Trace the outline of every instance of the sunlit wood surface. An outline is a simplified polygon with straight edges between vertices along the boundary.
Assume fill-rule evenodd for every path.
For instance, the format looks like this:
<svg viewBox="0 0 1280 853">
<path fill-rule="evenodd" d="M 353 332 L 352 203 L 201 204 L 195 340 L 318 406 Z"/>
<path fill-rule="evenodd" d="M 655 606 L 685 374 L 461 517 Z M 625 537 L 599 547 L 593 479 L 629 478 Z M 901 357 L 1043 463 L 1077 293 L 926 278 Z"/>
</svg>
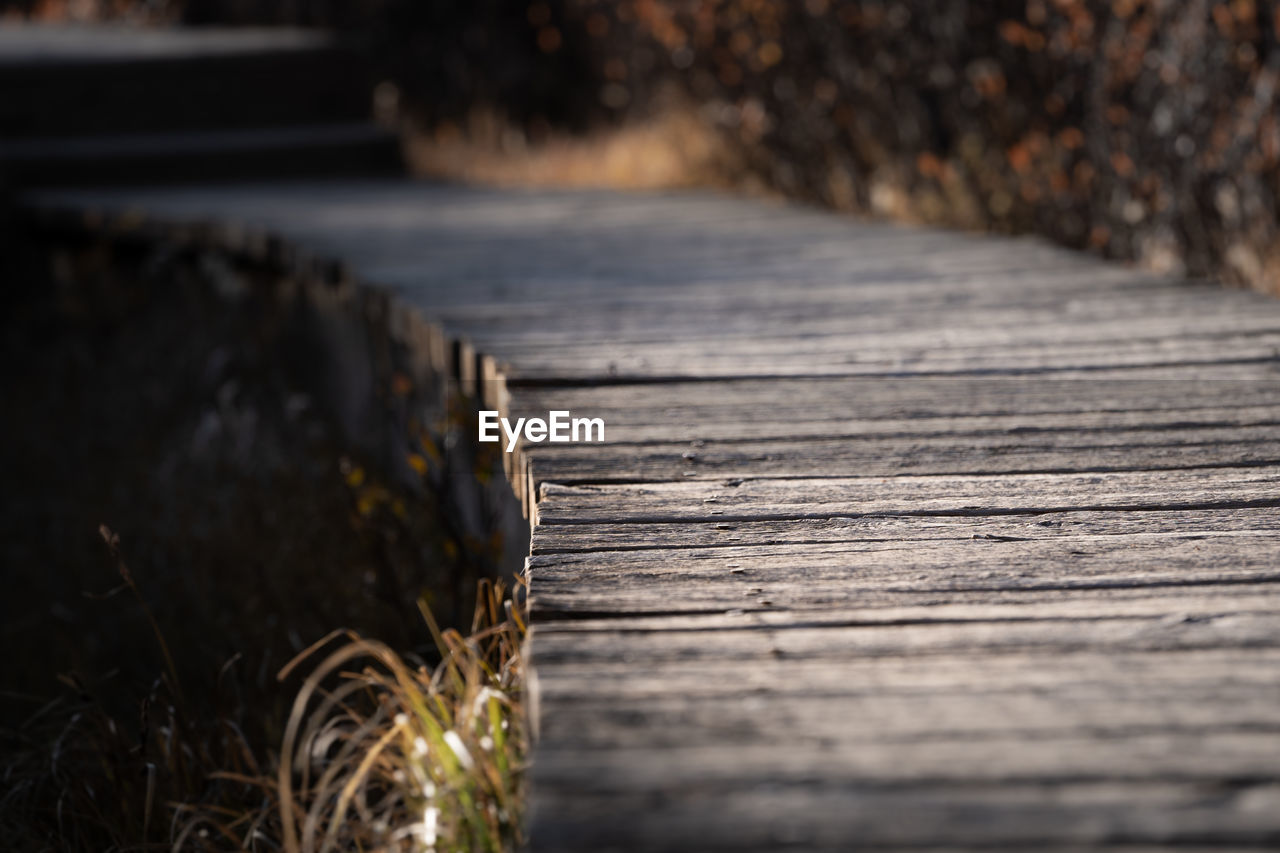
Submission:
<svg viewBox="0 0 1280 853">
<path fill-rule="evenodd" d="M 536 517 L 530 566 L 540 731 L 533 772 L 533 849 L 546 851 L 761 849 L 1269 849 L 1280 842 L 1280 302 L 1249 293 L 1163 279 L 1050 247 L 1044 243 L 872 225 L 809 210 L 705 195 L 480 190 L 387 181 L 62 193 L 44 201 L 178 222 L 210 221 L 269 230 L 319 257 L 344 259 L 362 280 L 389 287 L 493 360 L 483 395 L 516 416 L 562 409 L 607 421 L 604 444 L 524 446 L 512 477 Z"/>
</svg>

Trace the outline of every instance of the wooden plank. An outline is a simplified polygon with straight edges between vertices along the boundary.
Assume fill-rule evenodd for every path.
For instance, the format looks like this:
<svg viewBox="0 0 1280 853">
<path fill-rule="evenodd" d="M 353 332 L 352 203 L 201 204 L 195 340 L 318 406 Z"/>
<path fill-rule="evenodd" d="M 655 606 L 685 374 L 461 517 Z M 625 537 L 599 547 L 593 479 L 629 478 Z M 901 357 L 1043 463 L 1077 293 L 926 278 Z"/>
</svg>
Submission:
<svg viewBox="0 0 1280 853">
<path fill-rule="evenodd" d="M 635 788 L 676 792 L 696 787 L 769 783 L 784 786 L 816 780 L 874 785 L 1036 783 L 1046 780 L 1180 781 L 1214 783 L 1226 778 L 1273 779 L 1275 762 L 1280 760 L 1280 740 L 1275 731 L 1174 731 L 1106 738 L 1081 734 L 940 741 L 934 739 L 881 741 L 814 736 L 787 730 L 766 741 L 697 744 L 684 742 L 669 749 L 619 744 L 604 750 L 569 745 L 541 761 L 536 777 L 542 784 L 557 785 L 583 773 L 596 780 L 596 790 Z M 857 729 L 857 717 L 847 720 L 845 730 Z"/>
<path fill-rule="evenodd" d="M 581 486 L 543 485 L 538 517 L 541 524 L 636 523 L 691 521 L 723 522 L 764 519 L 817 519 L 875 514 L 912 515 L 1007 515 L 1075 510 L 1139 511 L 1144 510 L 1280 506 L 1280 466 L 1070 474 L 1047 473 L 981 476 L 954 475 L 709 481 Z"/>
<path fill-rule="evenodd" d="M 728 443 L 707 441 L 600 448 L 592 444 L 536 445 L 526 449 L 534 465 L 535 483 L 547 481 L 561 484 L 651 482 L 737 478 L 786 477 L 892 476 L 903 474 L 973 474 L 996 473 L 1146 470 L 1243 465 L 1270 466 L 1280 464 L 1280 425 L 1106 431 L 1099 433 L 1069 431 L 980 434 L 965 433 L 887 438 L 851 437 L 797 441 L 779 439 Z"/>
<path fill-rule="evenodd" d="M 963 785 L 919 784 L 909 789 L 820 781 L 741 784 L 728 790 L 685 788 L 666 795 L 654 790 L 584 791 L 571 797 L 552 794 L 537 802 L 532 831 L 546 850 L 670 850 L 694 845 L 707 851 L 849 850 L 852 838 L 859 850 L 906 849 L 937 852 L 982 849 L 1046 850 L 1056 853 L 1122 849 L 1131 853 L 1159 851 L 1257 851 L 1274 849 L 1278 793 L 1264 784 L 1215 785 L 1190 782 L 1153 782 L 1131 779 L 1123 782 L 1075 780 L 1012 784 L 971 781 Z M 536 789 L 555 793 L 558 788 L 535 773 Z M 634 820 L 636 802 L 643 803 L 648 820 Z"/>
<path fill-rule="evenodd" d="M 450 327 L 525 372 L 545 363 L 559 364 L 591 352 L 612 354 L 617 365 L 644 359 L 658 365 L 664 348 L 675 354 L 717 358 L 782 359 L 822 359 L 861 364 L 920 361 L 965 364 L 1023 355 L 1042 363 L 1094 362 L 1109 352 L 1130 362 L 1182 355 L 1183 360 L 1237 359 L 1265 351 L 1262 347 L 1275 341 L 1280 328 L 1270 314 L 1235 311 L 1223 316 L 1208 315 L 1193 323 L 1180 318 L 1163 321 L 1147 318 L 1118 322 L 1098 321 L 1063 322 L 1061 305 L 1047 308 L 1043 316 L 1025 312 L 1007 312 L 1004 317 L 987 317 L 993 310 L 979 309 L 961 332 L 952 324 L 966 321 L 951 314 L 919 318 L 919 327 L 901 331 L 886 330 L 851 306 L 835 304 L 814 307 L 821 319 L 809 320 L 771 318 L 717 310 L 715 306 L 693 308 L 705 316 L 670 323 L 668 329 L 637 307 L 584 308 L 574 313 L 580 325 L 566 325 L 560 332 L 523 326 L 524 332 L 497 330 L 482 322 L 459 320 L 454 314 L 444 317 Z M 1113 310 L 1099 309 L 1100 317 L 1124 313 L 1123 306 L 1112 306 Z M 627 325 L 611 318 L 618 315 L 630 318 Z M 1170 348 L 1169 340 L 1179 340 L 1178 348 Z"/>
<path fill-rule="evenodd" d="M 1034 694 L 1063 695 L 1079 689 L 1096 695 L 1109 688 L 1121 695 L 1160 695 L 1179 690 L 1206 696 L 1221 688 L 1254 691 L 1276 689 L 1280 647 L 1161 650 L 1157 652 L 1107 652 L 1064 650 L 1048 662 L 1042 654 L 1012 651 L 987 657 L 976 667 L 973 655 L 942 652 L 925 656 L 848 658 L 838 667 L 825 660 L 758 659 L 725 661 L 703 658 L 659 662 L 643 658 L 596 660 L 554 670 L 554 677 L 539 679 L 541 698 L 580 703 L 611 701 L 636 708 L 672 696 L 687 696 L 691 701 L 732 702 L 754 695 L 889 697 L 898 700 L 913 696 Z"/>
<path fill-rule="evenodd" d="M 1189 604 L 1163 615 L 1125 616 L 1101 619 L 925 621 L 900 626 L 889 620 L 850 620 L 839 615 L 797 614 L 785 611 L 743 611 L 701 615 L 606 617 L 540 623 L 535 630 L 534 661 L 544 679 L 559 668 L 611 661 L 704 661 L 813 660 L 838 667 L 851 658 L 900 657 L 966 654 L 982 662 L 995 655 L 1034 653 L 1047 660 L 1064 653 L 1088 651 L 1102 655 L 1196 649 L 1273 648 L 1280 644 L 1280 614 L 1265 612 L 1222 612 Z"/>
<path fill-rule="evenodd" d="M 815 613 L 851 624 L 887 625 L 941 622 L 1078 621 L 1182 615 L 1187 607 L 1206 613 L 1280 614 L 1280 595 L 1272 587 L 1278 576 L 1271 569 L 1195 573 L 1183 583 L 1164 578 L 1143 583 L 1143 577 L 1123 575 L 1093 579 L 1065 578 L 1057 588 L 1024 588 L 996 583 L 968 587 L 961 581 L 955 591 L 920 589 L 863 590 L 847 581 L 818 581 L 813 588 L 800 588 L 774 577 L 741 578 L 713 585 L 693 581 L 685 584 L 695 590 L 688 600 L 655 599 L 635 594 L 578 596 L 566 585 L 553 582 L 533 602 L 534 615 L 540 620 L 575 618 L 631 618 L 646 614 L 767 613 L 800 621 Z M 673 583 L 654 582 L 655 593 L 671 595 Z M 625 587 L 615 582 L 601 585 Z"/>
<path fill-rule="evenodd" d="M 1108 318 L 1082 323 L 1066 322 L 1046 311 L 1045 316 L 1019 314 L 982 320 L 957 329 L 950 323 L 965 319 L 943 313 L 933 323 L 917 330 L 888 332 L 869 318 L 837 303 L 826 307 L 822 318 L 802 323 L 791 317 L 782 323 L 752 315 L 753 324 L 735 323 L 738 309 L 727 315 L 717 312 L 668 330 L 651 321 L 636 331 L 620 330 L 603 323 L 590 333 L 574 332 L 572 328 L 554 336 L 545 331 L 488 337 L 487 344 L 510 357 L 564 358 L 602 347 L 623 357 L 648 355 L 665 346 L 679 353 L 769 356 L 773 358 L 858 356 L 863 362 L 875 358 L 904 360 L 911 355 L 937 351 L 958 359 L 1023 353 L 1038 358 L 1077 356 L 1094 357 L 1099 353 L 1125 357 L 1172 350 L 1187 357 L 1207 355 L 1215 345 L 1224 355 L 1252 351 L 1260 345 L 1274 344 L 1280 329 L 1276 319 L 1267 315 L 1248 317 L 1235 314 L 1193 321 L 1180 316 L 1161 322 L 1146 316 L 1117 322 Z M 1169 339 L 1178 339 L 1178 347 L 1170 348 Z"/>
<path fill-rule="evenodd" d="M 1134 539 L 1180 532 L 1190 537 L 1215 533 L 1280 531 L 1280 513 L 1273 508 L 1257 508 L 1219 508 L 1196 510 L 1124 512 L 1073 511 L 1036 514 L 989 516 L 905 516 L 881 515 L 811 519 L 770 519 L 728 522 L 650 522 L 639 532 L 630 524 L 541 525 L 534 530 L 531 553 L 536 557 L 544 555 L 685 548 L 725 549 L 739 553 L 760 553 L 759 548 L 783 545 L 818 545 L 826 543 L 895 543 L 906 546 L 940 540 L 1003 539 L 1029 540 L 1111 536 Z"/>
<path fill-rule="evenodd" d="M 1269 378 L 1275 375 L 1278 336 L 1263 339 L 1189 341 L 1184 348 L 1171 349 L 1162 342 L 1144 342 L 1096 348 L 1048 348 L 1032 350 L 989 348 L 966 352 L 943 347 L 911 351 L 867 349 L 856 337 L 756 347 L 753 341 L 634 345 L 623 343 L 606 350 L 585 343 L 561 347 L 506 345 L 489 347 L 510 377 L 526 380 L 669 379 L 768 376 L 854 376 L 1006 373 L 1010 375 L 1105 370 L 1111 373 L 1128 368 L 1180 367 L 1185 368 L 1256 364 L 1257 370 L 1244 377 Z"/>
<path fill-rule="evenodd" d="M 1062 380 L 1003 378 L 890 379 L 839 377 L 823 379 L 777 379 L 545 388 L 521 387 L 510 404 L 512 416 L 544 416 L 549 409 L 562 408 L 606 420 L 606 443 L 641 444 L 702 440 L 737 441 L 772 438 L 792 439 L 867 436 L 969 435 L 987 432 L 1092 431 L 1168 427 L 1196 428 L 1274 424 L 1280 417 L 1280 382 L 1272 380 Z"/>
<path fill-rule="evenodd" d="M 573 749 L 644 748 L 666 750 L 769 742 L 788 732 L 809 741 L 837 741 L 851 746 L 867 743 L 1021 742 L 1047 738 L 1086 737 L 1110 741 L 1162 732 L 1190 736 L 1230 732 L 1253 735 L 1274 754 L 1280 735 L 1280 686 L 1219 684 L 1199 690 L 1188 684 L 1129 693 L 1108 684 L 981 694 L 957 693 L 904 694 L 789 691 L 785 687 L 752 693 L 694 699 L 666 691 L 645 698 L 643 715 L 636 712 L 635 700 L 597 694 L 552 693 L 567 711 L 546 720 L 541 733 Z M 779 673 L 782 685 L 790 684 L 790 676 Z M 989 764 L 1003 761 L 1000 754 L 988 758 Z"/>
<path fill-rule="evenodd" d="M 1003 418 L 1017 425 L 1021 417 L 1031 423 L 1051 415 L 1080 417 L 1062 425 L 1084 428 L 1099 425 L 1082 416 L 1112 419 L 1102 423 L 1137 426 L 1184 420 L 1247 418 L 1249 410 L 1273 411 L 1280 402 L 1280 379 L 1200 379 L 1194 375 L 1166 376 L 1156 378 L 1112 376 L 1087 378 L 962 377 L 916 378 L 842 377 L 754 378 L 639 384 L 604 383 L 551 387 L 521 387 L 516 410 L 537 411 L 560 405 L 624 417 L 634 424 L 656 427 L 675 416 L 703 420 L 720 430 L 737 421 L 755 417 L 771 423 L 789 422 L 802 427 L 788 410 L 794 408 L 821 422 L 925 421 L 941 418 L 964 419 Z"/>
<path fill-rule="evenodd" d="M 1163 288 L 1087 290 L 1072 288 L 1016 293 L 983 289 L 959 295 L 949 288 L 905 293 L 899 283 L 859 283 L 856 289 L 819 284 L 786 290 L 747 280 L 728 290 L 691 283 L 681 287 L 649 288 L 645 291 L 588 293 L 573 314 L 567 314 L 553 294 L 521 300 L 519 313 L 491 301 L 452 304 L 438 313 L 454 327 L 469 330 L 483 342 L 559 343 L 569 339 L 600 343 L 709 336 L 736 337 L 780 333 L 783 329 L 817 335 L 866 334 L 884 343 L 896 339 L 909 343 L 930 331 L 950 342 L 975 340 L 980 330 L 992 333 L 994 341 L 1035 340 L 1038 333 L 1062 340 L 1123 340 L 1137 335 L 1233 334 L 1276 330 L 1277 321 L 1259 296 L 1223 300 L 1221 293 L 1169 285 Z M 406 286 L 403 292 L 411 299 L 416 289 Z"/>
<path fill-rule="evenodd" d="M 673 549 L 534 556 L 529 563 L 534 610 L 554 614 L 593 613 L 692 612 L 777 609 L 862 610 L 897 608 L 898 618 L 972 618 L 975 605 L 987 604 L 1001 618 L 1058 618 L 1066 612 L 1106 613 L 1154 608 L 1173 613 L 1188 596 L 1204 602 L 1221 596 L 1224 603 L 1241 595 L 1271 596 L 1266 584 L 1280 582 L 1280 540 L 1273 531 L 1260 534 L 1174 534 L 1133 537 L 1105 536 L 1008 541 L 980 539 L 906 543 L 884 542 L 831 545 L 787 545 L 685 550 Z M 1044 566 L 1057 567 L 1047 575 Z"/>
</svg>

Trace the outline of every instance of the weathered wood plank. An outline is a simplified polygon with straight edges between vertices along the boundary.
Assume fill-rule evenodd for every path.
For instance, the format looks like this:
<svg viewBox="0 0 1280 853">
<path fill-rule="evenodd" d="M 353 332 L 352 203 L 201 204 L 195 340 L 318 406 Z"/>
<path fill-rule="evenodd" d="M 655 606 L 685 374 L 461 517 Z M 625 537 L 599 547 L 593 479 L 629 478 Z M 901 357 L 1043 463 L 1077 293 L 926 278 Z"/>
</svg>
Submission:
<svg viewBox="0 0 1280 853">
<path fill-rule="evenodd" d="M 1189 583 L 1163 587 L 1153 581 L 1149 590 L 1132 578 L 1103 581 L 1101 589 L 1081 587 L 1052 590 L 1007 590 L 994 583 L 995 589 L 960 590 L 948 595 L 927 591 L 876 590 L 851 594 L 848 586 L 798 590 L 792 585 L 761 580 L 764 586 L 739 581 L 733 589 L 721 589 L 720 596 L 706 589 L 692 601 L 666 607 L 635 595 L 609 601 L 598 599 L 580 602 L 556 587 L 533 608 L 538 619 L 593 618 L 631 618 L 649 613 L 668 615 L 684 613 L 768 613 L 799 622 L 816 613 L 857 625 L 909 625 L 942 622 L 976 622 L 1088 621 L 1137 618 L 1185 617 L 1189 606 L 1197 614 L 1280 615 L 1280 593 L 1275 590 L 1276 574 L 1268 572 L 1260 575 L 1232 574 L 1226 579 L 1204 575 Z M 657 583 L 655 591 L 670 593 L 671 585 Z"/>
<path fill-rule="evenodd" d="M 695 838 L 700 851 L 824 850 L 833 851 L 901 849 L 944 851 L 987 849 L 1043 850 L 1058 853 L 1120 849 L 1134 853 L 1160 851 L 1257 851 L 1274 849 L 1277 790 L 1262 784 L 1215 785 L 1190 782 L 1096 781 L 1085 780 L 1008 784 L 971 781 L 961 785 L 919 784 L 908 788 L 809 781 L 804 783 L 744 784 L 726 790 L 682 789 L 667 795 L 642 789 L 621 792 L 585 790 L 572 797 L 552 795 L 533 816 L 534 832 L 547 850 L 669 850 L 686 846 Z M 636 822 L 630 810 L 641 801 L 650 820 Z M 1211 838 L 1217 847 L 1200 847 Z"/>
<path fill-rule="evenodd" d="M 1141 538 L 1177 532 L 1191 536 L 1218 533 L 1280 532 L 1280 513 L 1273 508 L 1220 508 L 1196 510 L 1125 512 L 1072 511 L 1021 515 L 981 516 L 905 516 L 881 515 L 808 519 L 772 519 L 730 522 L 652 522 L 639 529 L 630 524 L 542 525 L 533 531 L 532 555 L 689 548 L 742 549 L 741 553 L 756 553 L 761 546 L 816 545 L 827 543 L 890 543 L 907 546 L 939 540 L 997 539 L 1008 538 L 1023 540 L 1110 536 Z"/>
<path fill-rule="evenodd" d="M 1159 418 L 1166 414 L 1208 412 L 1215 417 L 1230 417 L 1234 409 L 1273 408 L 1280 397 L 1280 377 L 1228 380 L 1204 380 L 1185 372 L 1181 377 L 1169 374 L 1153 379 L 1097 376 L 1067 379 L 1004 377 L 914 378 L 838 377 L 790 378 L 779 380 L 750 378 L 634 385 L 608 384 L 546 388 L 521 387 L 518 408 L 546 410 L 551 403 L 579 408 L 592 407 L 606 413 L 627 413 L 638 423 L 660 424 L 667 412 L 686 412 L 709 418 L 718 429 L 746 414 L 780 419 L 783 413 L 769 408 L 801 408 L 821 419 L 833 416 L 861 420 L 908 420 L 933 418 L 1034 417 L 1049 415 L 1100 415 Z"/>
<path fill-rule="evenodd" d="M 490 349 L 508 374 L 517 381 L 592 381 L 628 379 L 658 380 L 700 378 L 844 376 L 981 375 L 1001 372 L 1016 376 L 1043 373 L 1072 375 L 1102 370 L 1112 375 L 1126 369 L 1175 368 L 1205 368 L 1207 378 L 1213 368 L 1237 367 L 1239 372 L 1223 372 L 1224 378 L 1274 378 L 1278 364 L 1276 341 L 1242 339 L 1225 346 L 1216 341 L 1189 343 L 1185 350 L 1138 342 L 1129 347 L 1032 351 L 987 349 L 967 353 L 944 348 L 904 352 L 867 350 L 851 339 L 844 343 L 801 345 L 775 352 L 761 351 L 745 341 L 731 348 L 714 342 L 683 347 L 671 345 L 620 346 L 603 351 L 599 346 L 574 346 L 556 350 L 540 347 L 501 346 Z M 1197 376 L 1188 370 L 1188 379 Z"/>
<path fill-rule="evenodd" d="M 562 408 L 606 420 L 605 443 L 644 445 L 686 441 L 738 442 L 753 439 L 837 439 L 856 436 L 907 436 L 1054 431 L 1088 433 L 1106 430 L 1245 426 L 1274 424 L 1280 417 L 1280 380 L 1063 380 L 1007 378 L 885 379 L 842 377 L 823 379 L 752 380 L 519 389 L 511 403 L 511 417 L 543 416 L 551 409 Z"/>
<path fill-rule="evenodd" d="M 883 696 L 898 699 L 915 696 L 1027 693 L 1059 695 L 1082 689 L 1096 696 L 1111 688 L 1117 696 L 1161 695 L 1179 690 L 1206 697 L 1221 688 L 1254 691 L 1276 689 L 1280 647 L 1170 650 L 1135 652 L 1062 651 L 1049 662 L 1042 653 L 1012 651 L 987 657 L 977 667 L 971 654 L 941 652 L 925 656 L 849 658 L 837 667 L 827 660 L 763 659 L 720 661 L 704 658 L 662 662 L 639 658 L 600 660 L 557 671 L 554 678 L 539 680 L 541 698 L 577 703 L 612 702 L 637 708 L 669 696 L 687 696 L 692 701 L 735 701 L 752 695 Z"/>
<path fill-rule="evenodd" d="M 590 613 L 694 612 L 771 609 L 863 610 L 918 605 L 918 616 L 899 614 L 898 618 L 970 618 L 974 605 L 988 605 L 994 618 L 1059 618 L 1066 612 L 1096 613 L 1139 612 L 1132 599 L 1148 599 L 1139 608 L 1174 612 L 1185 599 L 1228 601 L 1254 594 L 1270 597 L 1267 584 L 1280 583 L 1280 537 L 1270 531 L 1264 534 L 1065 537 L 1022 541 L 976 539 L 936 542 L 769 546 L 686 550 L 673 549 L 536 556 L 530 560 L 534 610 L 553 614 Z"/>
<path fill-rule="evenodd" d="M 458 303 L 440 311 L 440 318 L 486 342 L 560 343 L 569 340 L 609 344 L 618 339 L 641 341 L 698 337 L 778 336 L 785 330 L 813 335 L 860 334 L 884 343 L 895 340 L 914 346 L 929 331 L 950 342 L 976 341 L 986 331 L 997 341 L 1051 339 L 1059 342 L 1121 340 L 1139 336 L 1207 334 L 1237 335 L 1276 330 L 1276 318 L 1265 309 L 1249 317 L 1239 302 L 1223 300 L 1220 292 L 1167 284 L 1164 288 L 1081 290 L 1073 281 L 1056 290 L 1018 290 L 987 287 L 958 294 L 954 287 L 905 290 L 899 282 L 859 282 L 855 290 L 818 283 L 784 290 L 749 278 L 733 288 L 734 300 L 725 300 L 723 289 L 697 285 L 663 288 L 663 293 L 587 293 L 579 309 L 568 315 L 553 297 L 522 300 L 519 312 L 492 302 Z M 1259 296 L 1245 299 L 1261 308 L 1266 304 Z"/>
<path fill-rule="evenodd" d="M 706 481 L 582 486 L 542 485 L 538 516 L 541 524 L 638 523 L 690 521 L 724 522 L 761 519 L 814 519 L 875 514 L 911 515 L 916 514 L 992 515 L 1085 510 L 1138 511 L 1142 510 L 1280 506 L 1280 466 L 1070 474 L 1045 473 L 983 476 L 946 475 Z"/>
<path fill-rule="evenodd" d="M 949 315 L 940 315 L 933 325 L 908 332 L 887 332 L 871 322 L 857 323 L 858 314 L 831 314 L 849 308 L 830 304 L 821 322 L 775 322 L 735 329 L 721 316 L 704 317 L 668 334 L 649 326 L 639 334 L 605 328 L 587 336 L 567 331 L 554 337 L 545 332 L 505 336 L 489 341 L 496 352 L 540 361 L 580 357 L 581 353 L 604 349 L 624 360 L 631 357 L 652 359 L 663 349 L 682 355 L 775 358 L 855 358 L 859 361 L 901 361 L 937 352 L 955 361 L 1023 354 L 1037 359 L 1096 358 L 1099 354 L 1127 358 L 1160 353 L 1203 358 L 1216 352 L 1226 358 L 1258 352 L 1275 356 L 1266 349 L 1280 334 L 1276 320 L 1267 315 L 1241 320 L 1234 329 L 1231 316 L 1193 322 L 1176 318 L 1162 323 L 1150 318 L 1120 322 L 1098 320 L 1082 327 L 1050 316 L 1011 315 L 1003 326 L 977 322 L 956 330 Z M 1178 347 L 1170 347 L 1169 340 L 1178 340 Z"/>
<path fill-rule="evenodd" d="M 766 741 L 679 744 L 670 749 L 616 745 L 603 750 L 568 745 L 542 761 L 536 773 L 542 784 L 562 784 L 585 770 L 596 780 L 595 790 L 633 789 L 674 792 L 704 786 L 740 786 L 769 782 L 784 786 L 816 779 L 882 785 L 955 783 L 968 784 L 1087 780 L 1197 781 L 1210 783 L 1231 778 L 1253 780 L 1273 778 L 1275 762 L 1280 760 L 1280 738 L 1275 731 L 1215 731 L 1132 733 L 1117 738 L 1047 734 L 1039 738 L 999 737 L 944 741 L 931 739 L 882 741 L 815 736 L 783 729 Z M 853 716 L 843 728 L 853 730 L 860 721 Z"/>
<path fill-rule="evenodd" d="M 981 434 L 965 433 L 884 438 L 852 437 L 798 441 L 783 439 L 727 443 L 701 441 L 696 444 L 651 444 L 602 448 L 591 444 L 537 445 L 525 451 L 532 461 L 535 482 L 575 483 L 646 482 L 772 477 L 890 476 L 915 473 L 942 474 L 1147 470 L 1242 465 L 1280 465 L 1280 425 L 1250 426 L 1118 430 L 1095 433 L 1068 431 Z"/>
<path fill-rule="evenodd" d="M 838 741 L 845 744 L 878 743 L 1019 742 L 1071 736 L 1110 740 L 1157 733 L 1192 736 L 1231 732 L 1256 735 L 1260 747 L 1276 750 L 1280 732 L 1280 686 L 1215 685 L 1202 691 L 1183 684 L 1129 694 L 1110 685 L 973 694 L 961 693 L 901 694 L 772 690 L 696 699 L 666 691 L 645 698 L 644 714 L 637 713 L 634 697 L 625 702 L 613 696 L 553 694 L 556 700 L 566 702 L 567 712 L 546 720 L 541 733 L 575 749 L 606 749 L 616 746 L 674 750 L 711 745 L 766 743 L 783 739 L 789 733 L 805 741 Z M 988 764 L 1004 762 L 1002 754 L 988 756 Z M 777 673 L 784 686 L 792 677 Z"/>
<path fill-rule="evenodd" d="M 839 665 L 851 658 L 894 657 L 966 653 L 981 661 L 998 654 L 1035 652 L 1048 657 L 1085 650 L 1106 654 L 1121 652 L 1275 647 L 1280 644 L 1280 614 L 1264 612 L 1220 612 L 1213 608 L 1198 609 L 1192 603 L 1161 615 L 1091 619 L 1031 620 L 918 621 L 904 626 L 876 619 L 851 620 L 838 615 L 763 611 L 745 611 L 706 615 L 611 617 L 545 622 L 536 628 L 535 665 L 554 668 L 623 660 L 655 662 L 677 661 L 820 660 Z"/>
</svg>

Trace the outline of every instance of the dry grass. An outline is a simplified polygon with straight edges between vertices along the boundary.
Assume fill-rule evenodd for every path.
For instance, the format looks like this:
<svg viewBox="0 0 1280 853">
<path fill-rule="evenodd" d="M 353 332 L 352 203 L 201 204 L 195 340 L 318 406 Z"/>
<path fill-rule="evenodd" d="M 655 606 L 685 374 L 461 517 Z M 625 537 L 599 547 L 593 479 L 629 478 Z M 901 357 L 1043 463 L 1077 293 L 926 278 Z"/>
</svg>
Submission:
<svg viewBox="0 0 1280 853">
<path fill-rule="evenodd" d="M 563 186 L 629 189 L 664 189 L 688 187 L 727 187 L 762 190 L 762 184 L 750 182 L 736 152 L 697 110 L 673 107 L 646 122 L 598 130 L 583 137 L 553 132 L 540 141 L 530 141 L 525 132 L 488 109 L 474 109 L 463 124 L 445 122 L 430 130 L 410 126 L 406 135 L 405 154 L 415 174 L 499 186 Z"/>
<path fill-rule="evenodd" d="M 291 853 L 339 850 L 503 851 L 521 843 L 522 780 L 527 744 L 522 702 L 524 622 L 502 586 L 484 581 L 471 634 L 439 629 L 426 606 L 421 607 L 443 659 L 435 668 L 407 660 L 382 643 L 350 634 L 315 667 L 297 696 L 285 734 L 277 780 L 283 848 Z M 328 648 L 336 637 L 330 637 L 302 655 L 290 668 Z"/>
<path fill-rule="evenodd" d="M 507 596 L 504 586 L 483 581 L 471 633 L 439 629 L 426 606 L 421 607 L 443 658 L 435 667 L 405 657 L 383 643 L 348 632 L 335 632 L 298 656 L 280 674 L 280 679 L 324 653 L 297 693 L 274 773 L 214 772 L 210 779 L 261 791 L 261 806 L 240 811 L 198 806 L 180 810 L 190 814 L 174 837 L 173 849 L 223 849 L 228 843 L 243 850 L 284 850 L 288 853 L 325 853 L 329 851 L 507 851 L 522 844 L 523 780 L 528 743 L 522 692 L 525 625 L 518 604 Z"/>
</svg>

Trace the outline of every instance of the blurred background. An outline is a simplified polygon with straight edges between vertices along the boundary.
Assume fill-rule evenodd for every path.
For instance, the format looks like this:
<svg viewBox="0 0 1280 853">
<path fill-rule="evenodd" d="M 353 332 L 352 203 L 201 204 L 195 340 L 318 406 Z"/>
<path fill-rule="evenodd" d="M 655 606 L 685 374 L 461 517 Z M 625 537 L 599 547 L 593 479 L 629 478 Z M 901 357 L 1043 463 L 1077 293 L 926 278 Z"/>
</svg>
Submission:
<svg viewBox="0 0 1280 853">
<path fill-rule="evenodd" d="M 1280 150 L 1277 104 L 1280 61 L 1277 4 L 1255 0 L 1007 0 L 937 3 L 920 0 L 581 0 L 442 2 L 375 0 L 341 2 L 6 0 L 5 16 L 64 21 L 117 21 L 143 25 L 288 25 L 334 29 L 358 43 L 371 59 L 382 116 L 395 112 L 409 137 L 408 160 L 418 172 L 488 181 L 598 183 L 623 186 L 715 185 L 784 195 L 851 212 L 972 229 L 1040 233 L 1065 244 L 1167 271 L 1275 290 L 1280 287 L 1276 235 Z"/>
</svg>

